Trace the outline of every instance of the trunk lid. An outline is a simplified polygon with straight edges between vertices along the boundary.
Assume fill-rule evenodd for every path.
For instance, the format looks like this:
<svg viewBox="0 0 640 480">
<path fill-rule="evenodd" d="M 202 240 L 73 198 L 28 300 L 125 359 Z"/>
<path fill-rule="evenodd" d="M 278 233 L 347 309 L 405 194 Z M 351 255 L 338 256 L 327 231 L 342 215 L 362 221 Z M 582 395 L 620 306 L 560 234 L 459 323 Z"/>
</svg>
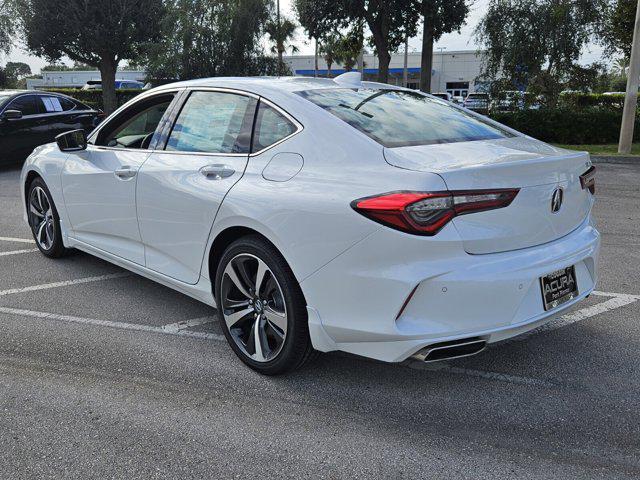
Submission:
<svg viewBox="0 0 640 480">
<path fill-rule="evenodd" d="M 485 254 L 525 248 L 550 242 L 566 235 L 582 224 L 589 214 L 593 201 L 591 193 L 582 188 L 579 177 L 592 165 L 588 153 L 559 149 L 527 137 L 514 137 L 502 139 L 384 149 L 387 163 L 403 169 L 432 172 L 441 176 L 450 190 L 464 190 L 520 188 L 520 191 L 509 207 L 459 216 L 452 220 L 461 237 L 466 251 L 472 254 Z M 557 212 L 552 211 L 552 198 L 557 188 L 562 190 L 562 204 Z"/>
</svg>

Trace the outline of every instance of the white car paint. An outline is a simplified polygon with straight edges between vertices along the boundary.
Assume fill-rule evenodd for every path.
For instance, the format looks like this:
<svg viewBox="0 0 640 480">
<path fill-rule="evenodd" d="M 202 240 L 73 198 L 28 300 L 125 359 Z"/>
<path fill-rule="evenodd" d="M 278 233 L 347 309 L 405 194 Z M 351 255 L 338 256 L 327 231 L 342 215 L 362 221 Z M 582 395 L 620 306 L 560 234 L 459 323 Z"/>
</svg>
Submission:
<svg viewBox="0 0 640 480">
<path fill-rule="evenodd" d="M 311 341 L 320 351 L 341 350 L 387 361 L 400 361 L 432 343 L 479 336 L 491 343 L 533 329 L 587 296 L 595 288 L 600 237 L 591 220 L 592 195 L 581 188 L 578 176 L 591 166 L 588 155 L 552 147 L 508 129 L 513 138 L 412 147 L 386 148 L 293 92 L 302 90 L 340 87 L 335 81 L 300 78 L 267 79 L 219 78 L 179 83 L 144 92 L 105 120 L 158 92 L 213 89 L 231 91 L 265 99 L 288 115 L 300 127 L 294 134 L 259 153 L 247 155 L 194 154 L 151 150 L 119 149 L 90 145 L 86 151 L 65 154 L 53 144 L 37 148 L 25 163 L 22 174 L 23 185 L 34 172 L 43 177 L 59 210 L 65 246 L 81 249 L 215 306 L 209 260 L 215 254 L 214 243 L 230 229 L 241 227 L 263 234 L 282 253 L 302 288 L 308 307 Z M 417 236 L 393 230 L 356 213 L 350 205 L 353 200 L 392 191 L 429 191 L 464 190 L 480 188 L 522 188 L 513 203 L 506 208 L 457 217 L 434 236 Z M 570 265 L 575 265 L 580 296 L 550 311 L 544 311 L 538 278 Z M 567 207 L 559 216 L 549 211 L 550 194 L 559 186 L 565 188 Z M 209 165 L 225 165 L 232 173 L 227 177 L 213 181 L 199 172 Z M 133 169 L 136 175 L 117 176 L 116 169 Z M 387 86 L 363 82 L 366 88 L 395 88 Z"/>
</svg>

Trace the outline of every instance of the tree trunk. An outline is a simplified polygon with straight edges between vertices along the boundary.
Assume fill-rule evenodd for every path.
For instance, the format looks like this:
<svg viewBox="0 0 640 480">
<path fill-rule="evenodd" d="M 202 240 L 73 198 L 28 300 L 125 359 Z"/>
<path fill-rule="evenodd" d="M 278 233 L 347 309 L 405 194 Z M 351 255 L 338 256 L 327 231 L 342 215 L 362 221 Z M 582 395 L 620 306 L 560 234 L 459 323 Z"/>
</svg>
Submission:
<svg viewBox="0 0 640 480">
<path fill-rule="evenodd" d="M 433 64 L 433 48 L 434 40 L 433 29 L 430 23 L 430 19 L 424 17 L 424 26 L 422 43 L 421 62 L 420 85 L 420 90 L 426 93 L 431 93 L 431 84 Z"/>
<path fill-rule="evenodd" d="M 115 85 L 117 65 L 118 63 L 115 59 L 107 58 L 103 58 L 100 63 L 99 69 L 101 74 L 101 78 L 102 94 L 104 111 L 107 115 L 118 109 Z"/>
<path fill-rule="evenodd" d="M 330 78 L 331 76 L 331 71 L 332 63 L 334 63 L 330 60 L 327 60 L 327 68 L 328 66 L 327 74 L 327 78 Z"/>
<path fill-rule="evenodd" d="M 384 50 L 384 51 L 379 49 L 378 52 L 379 65 L 378 70 L 378 77 L 377 81 L 383 83 L 388 83 L 389 71 L 389 67 L 391 56 L 388 51 Z"/>
</svg>

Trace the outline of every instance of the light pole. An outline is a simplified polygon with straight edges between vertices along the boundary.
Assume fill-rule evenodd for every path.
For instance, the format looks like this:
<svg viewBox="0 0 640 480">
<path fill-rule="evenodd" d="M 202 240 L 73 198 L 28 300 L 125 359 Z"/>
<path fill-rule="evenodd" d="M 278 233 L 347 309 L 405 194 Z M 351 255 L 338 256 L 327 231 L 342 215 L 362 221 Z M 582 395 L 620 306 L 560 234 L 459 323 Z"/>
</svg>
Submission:
<svg viewBox="0 0 640 480">
<path fill-rule="evenodd" d="M 618 152 L 621 154 L 627 154 L 631 153 L 632 144 L 638 93 L 638 89 L 640 81 L 640 0 L 638 0 L 638 4 L 636 12 L 635 22 L 627 84 L 621 129 L 620 134 Z"/>
<path fill-rule="evenodd" d="M 405 37 L 404 54 L 404 58 L 403 79 L 403 84 L 402 86 L 406 88 L 408 83 L 408 58 L 409 38 L 408 33 Z"/>
<path fill-rule="evenodd" d="M 444 58 L 443 51 L 446 50 L 446 47 L 437 47 L 436 49 L 440 51 L 441 59 L 441 68 L 439 78 L 439 83 L 441 84 L 443 83 L 444 69 Z M 446 90 L 446 86 L 445 84 L 445 89 L 443 90 Z M 441 88 L 439 91 L 443 91 Z"/>
</svg>

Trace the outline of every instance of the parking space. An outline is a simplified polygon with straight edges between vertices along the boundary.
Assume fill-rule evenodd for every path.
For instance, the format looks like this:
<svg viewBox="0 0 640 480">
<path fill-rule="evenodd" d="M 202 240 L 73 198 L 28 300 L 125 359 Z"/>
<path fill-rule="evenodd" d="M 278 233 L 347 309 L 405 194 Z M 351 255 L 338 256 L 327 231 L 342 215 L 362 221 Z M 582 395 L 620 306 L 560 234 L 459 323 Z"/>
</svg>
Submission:
<svg viewBox="0 0 640 480">
<path fill-rule="evenodd" d="M 45 475 L 49 469 L 74 466 L 77 472 L 101 472 L 100 476 L 135 478 L 253 475 L 296 476 L 313 470 L 315 477 L 372 476 L 398 478 L 445 474 L 473 478 L 490 475 L 535 478 L 563 477 L 636 478 L 640 475 L 640 359 L 637 354 L 640 343 L 640 165 L 599 164 L 596 215 L 603 237 L 601 276 L 596 294 L 537 331 L 493 346 L 477 356 L 429 366 L 412 361 L 394 366 L 342 354 L 323 355 L 317 363 L 288 377 L 266 378 L 251 372 L 237 360 L 225 342 L 211 307 L 81 252 L 53 261 L 39 254 L 21 217 L 17 170 L 0 171 L 0 403 L 6 413 L 0 420 L 0 433 L 11 440 L 0 446 L 0 453 L 10 460 L 0 468 L 0 475 L 27 465 L 32 473 Z M 137 458 L 136 467 L 126 459 Z"/>
</svg>

